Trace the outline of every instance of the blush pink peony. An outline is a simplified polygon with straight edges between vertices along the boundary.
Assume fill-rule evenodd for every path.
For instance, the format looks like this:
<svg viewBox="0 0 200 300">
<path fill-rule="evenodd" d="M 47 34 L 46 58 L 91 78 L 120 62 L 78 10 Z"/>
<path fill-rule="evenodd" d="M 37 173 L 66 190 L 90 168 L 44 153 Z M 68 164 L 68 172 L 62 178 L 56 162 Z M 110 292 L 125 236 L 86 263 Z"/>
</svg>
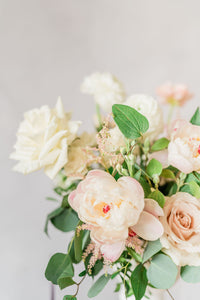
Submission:
<svg viewBox="0 0 200 300">
<path fill-rule="evenodd" d="M 182 84 L 177 84 L 173 85 L 172 83 L 166 83 L 162 85 L 157 89 L 157 94 L 159 97 L 162 103 L 182 106 L 182 105 L 190 99 L 191 99 L 193 95 L 191 94 L 186 86 Z"/>
<path fill-rule="evenodd" d="M 79 217 L 82 221 L 90 226 L 91 230 L 91 238 L 95 243 L 100 244 L 102 254 L 108 259 L 112 261 L 117 260 L 125 248 L 125 242 L 128 236 L 130 226 L 135 233 L 144 238 L 151 240 L 156 239 L 162 235 L 163 231 L 162 225 L 158 220 L 157 216 L 162 214 L 162 210 L 155 201 L 151 199 L 144 201 L 144 192 L 139 182 L 130 177 L 120 177 L 117 182 L 108 172 L 100 170 L 94 170 L 89 172 L 85 179 L 78 185 L 77 189 L 70 194 L 69 198 L 69 202 L 72 208 L 77 212 Z"/>
<path fill-rule="evenodd" d="M 164 229 L 164 234 L 161 238 L 161 242 L 163 246 L 163 251 L 170 256 L 177 265 L 182 266 L 187 265 L 200 266 L 200 200 L 199 200 L 187 193 L 180 192 L 170 197 L 166 197 L 166 202 L 164 208 L 164 216 L 159 219 L 163 225 Z"/>
<path fill-rule="evenodd" d="M 193 125 L 187 121 L 181 120 L 175 121 L 174 127 L 172 131 L 171 140 L 168 147 L 168 163 L 177 168 L 182 172 L 187 174 L 193 171 L 200 172 L 200 126 Z"/>
</svg>

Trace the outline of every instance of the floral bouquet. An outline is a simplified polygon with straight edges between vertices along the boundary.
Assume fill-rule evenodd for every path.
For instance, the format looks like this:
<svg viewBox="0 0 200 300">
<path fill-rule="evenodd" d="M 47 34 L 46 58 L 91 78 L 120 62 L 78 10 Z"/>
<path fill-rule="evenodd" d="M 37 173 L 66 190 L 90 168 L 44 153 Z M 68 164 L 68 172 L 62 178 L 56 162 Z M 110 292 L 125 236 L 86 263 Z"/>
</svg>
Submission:
<svg viewBox="0 0 200 300">
<path fill-rule="evenodd" d="M 159 100 L 169 105 L 169 115 L 165 126 L 161 109 L 157 101 L 149 96 L 139 94 L 126 97 L 123 86 L 115 77 L 108 73 L 95 73 L 84 80 L 81 88 L 82 92 L 93 95 L 96 103 L 95 134 L 85 132 L 80 135 L 77 134 L 81 121 L 71 121 L 71 114 L 65 112 L 61 99 L 58 99 L 55 109 L 51 109 L 47 106 L 27 112 L 18 130 L 15 151 L 10 157 L 19 162 L 13 169 L 25 174 L 44 168 L 46 175 L 55 182 L 54 192 L 58 195 L 47 199 L 60 201 L 58 207 L 48 214 L 45 226 L 45 231 L 47 235 L 49 221 L 59 230 L 66 232 L 74 232 L 66 253 L 56 253 L 49 260 L 45 274 L 46 278 L 61 289 L 74 285 L 74 294 L 64 296 L 63 300 L 77 299 L 81 282 L 87 277 L 92 277 L 95 281 L 88 291 L 88 297 L 92 298 L 101 292 L 108 282 L 118 277 L 115 292 L 122 290 L 127 298 L 133 295 L 138 300 L 143 298 L 149 286 L 156 289 L 166 289 L 173 300 L 173 298 L 168 290 L 176 281 L 178 276 L 188 283 L 200 282 L 200 114 L 199 107 L 189 121 L 179 119 L 172 121 L 175 108 L 178 116 L 180 107 L 193 96 L 184 85 L 165 84 L 157 90 Z M 74 266 L 81 264 L 82 272 L 74 278 Z"/>
</svg>

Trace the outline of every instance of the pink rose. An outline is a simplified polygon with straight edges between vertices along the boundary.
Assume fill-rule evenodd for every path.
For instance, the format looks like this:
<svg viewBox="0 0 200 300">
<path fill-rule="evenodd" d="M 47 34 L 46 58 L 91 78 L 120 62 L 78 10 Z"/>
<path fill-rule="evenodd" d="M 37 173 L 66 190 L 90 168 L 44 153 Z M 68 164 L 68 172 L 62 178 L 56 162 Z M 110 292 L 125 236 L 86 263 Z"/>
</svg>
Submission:
<svg viewBox="0 0 200 300">
<path fill-rule="evenodd" d="M 178 84 L 174 85 L 171 83 L 165 83 L 157 89 L 157 94 L 159 97 L 162 103 L 169 103 L 169 104 L 182 106 L 185 102 L 192 98 L 193 95 L 191 94 L 186 86 L 182 84 Z"/>
<path fill-rule="evenodd" d="M 177 168 L 182 172 L 187 174 L 193 171 L 200 172 L 200 126 L 193 125 L 187 121 L 179 120 L 175 122 L 174 127 L 172 131 L 171 140 L 168 147 L 168 163 Z"/>
<path fill-rule="evenodd" d="M 166 197 L 166 202 L 164 208 L 164 216 L 159 219 L 163 225 L 164 229 L 164 234 L 161 238 L 161 242 L 163 246 L 163 251 L 170 256 L 176 264 L 180 266 L 189 265 L 200 266 L 200 201 L 194 197 L 187 193 L 180 192 L 170 197 Z"/>
<path fill-rule="evenodd" d="M 78 214 L 80 219 L 87 224 L 90 225 L 91 231 L 91 239 L 96 243 L 101 245 L 101 252 L 108 260 L 115 261 L 119 257 L 125 248 L 125 242 L 128 237 L 129 227 L 137 234 L 137 231 L 144 235 L 148 237 L 148 231 L 149 233 L 149 239 L 155 238 L 156 240 L 161 234 L 162 226 L 157 217 L 160 213 L 160 209 L 155 201 L 146 201 L 150 204 L 144 204 L 144 192 L 139 182 L 130 177 L 120 177 L 117 182 L 108 172 L 98 170 L 94 170 L 89 172 L 85 179 L 78 185 L 77 189 L 70 194 L 69 198 L 69 202 L 72 207 Z M 147 209 L 143 213 L 144 205 Z M 144 226 L 143 226 L 146 221 L 150 222 Z M 142 223 L 140 220 L 142 217 Z M 153 215 L 154 212 L 156 216 Z"/>
</svg>

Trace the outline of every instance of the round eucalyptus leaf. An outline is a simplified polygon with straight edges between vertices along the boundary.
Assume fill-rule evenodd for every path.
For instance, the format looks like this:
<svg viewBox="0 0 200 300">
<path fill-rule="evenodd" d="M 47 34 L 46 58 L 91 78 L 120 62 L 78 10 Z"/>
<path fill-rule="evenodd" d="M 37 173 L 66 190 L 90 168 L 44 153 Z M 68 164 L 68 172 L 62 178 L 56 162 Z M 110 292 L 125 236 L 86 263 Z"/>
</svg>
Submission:
<svg viewBox="0 0 200 300">
<path fill-rule="evenodd" d="M 199 283 L 200 281 L 200 266 L 183 266 L 185 267 L 181 267 L 181 277 L 185 282 L 192 283 Z"/>
<path fill-rule="evenodd" d="M 162 289 L 167 289 L 171 287 L 175 282 L 177 277 L 178 272 L 178 268 L 177 267 L 171 259 L 170 257 L 162 253 L 159 253 L 154 256 L 151 262 L 151 264 L 148 270 L 147 271 L 147 276 L 149 281 L 155 288 Z"/>
</svg>

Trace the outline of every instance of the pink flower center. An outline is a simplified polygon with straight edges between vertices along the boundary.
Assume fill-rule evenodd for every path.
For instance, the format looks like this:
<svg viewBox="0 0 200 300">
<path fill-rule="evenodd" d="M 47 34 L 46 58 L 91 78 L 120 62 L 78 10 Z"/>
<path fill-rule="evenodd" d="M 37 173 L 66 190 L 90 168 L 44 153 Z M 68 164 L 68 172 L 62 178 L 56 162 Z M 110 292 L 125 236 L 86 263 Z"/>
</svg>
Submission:
<svg viewBox="0 0 200 300">
<path fill-rule="evenodd" d="M 136 234 L 133 230 L 129 228 L 129 237 L 133 237 L 137 235 Z"/>
<path fill-rule="evenodd" d="M 103 208 L 103 213 L 105 214 L 109 212 L 111 208 L 109 205 L 105 205 Z"/>
<path fill-rule="evenodd" d="M 193 153 L 193 157 L 195 158 L 199 157 L 200 153 L 200 138 L 198 137 L 196 138 L 192 137 L 194 138 L 189 138 L 189 139 L 187 143 Z"/>
<path fill-rule="evenodd" d="M 198 152 L 200 155 L 200 144 L 198 148 Z"/>
</svg>

